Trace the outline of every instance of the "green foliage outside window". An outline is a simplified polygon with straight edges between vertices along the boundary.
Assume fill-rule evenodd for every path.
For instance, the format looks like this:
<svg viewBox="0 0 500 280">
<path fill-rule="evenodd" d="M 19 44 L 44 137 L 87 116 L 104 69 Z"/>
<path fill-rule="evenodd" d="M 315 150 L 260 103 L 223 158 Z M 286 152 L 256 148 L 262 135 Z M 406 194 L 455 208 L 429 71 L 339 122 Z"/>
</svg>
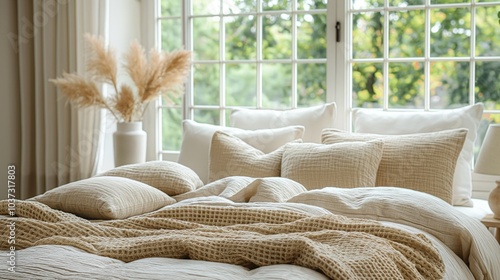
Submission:
<svg viewBox="0 0 500 280">
<path fill-rule="evenodd" d="M 319 104 L 326 102 L 326 62 L 308 62 L 307 59 L 326 59 L 326 0 L 298 0 L 296 6 L 299 11 L 323 9 L 320 13 L 297 13 L 296 18 L 296 58 L 304 61 L 291 65 L 293 32 L 291 1 L 284 0 L 262 1 L 262 10 L 274 12 L 262 16 L 262 46 L 257 46 L 257 33 L 256 0 L 213 1 L 193 0 L 193 16 L 192 20 L 194 60 L 193 67 L 193 102 L 195 106 L 234 106 L 257 107 L 256 95 L 259 78 L 257 68 L 261 67 L 262 79 L 262 106 L 266 108 L 290 108 L 294 105 L 291 99 L 293 66 L 297 72 L 296 88 L 297 106 L 301 107 Z M 388 67 L 388 96 L 389 108 L 424 108 L 425 74 L 429 70 L 430 109 L 441 109 L 463 106 L 470 103 L 470 73 L 475 70 L 474 97 L 476 102 L 484 102 L 487 110 L 500 110 L 500 62 L 487 57 L 500 57 L 500 24 L 498 16 L 500 6 L 475 6 L 475 24 L 469 7 L 432 8 L 430 12 L 429 49 L 425 45 L 425 9 L 413 9 L 386 12 L 382 11 L 352 13 L 352 59 L 380 59 L 384 57 L 384 46 L 388 43 L 388 57 L 397 61 L 390 61 Z M 384 63 L 380 60 L 376 62 L 352 62 L 353 107 L 382 107 L 384 91 Z M 170 50 L 181 47 L 181 0 L 162 0 L 161 5 L 161 15 L 165 17 L 161 24 L 161 40 L 163 49 Z M 163 109 L 163 150 L 178 150 L 180 146 L 182 110 L 176 109 Z M 194 109 L 194 120 L 219 125 L 221 111 L 217 108 Z M 367 8 L 383 7 L 383 0 L 353 0 L 353 6 Z M 391 0 L 388 4 L 402 7 L 424 4 L 422 0 Z M 467 0 L 432 0 L 431 4 L 467 3 Z M 212 62 L 221 60 L 221 43 L 223 46 L 225 77 L 220 78 L 222 64 Z M 486 121 L 500 123 L 500 114 L 485 115 Z M 262 48 L 262 63 L 259 67 L 256 61 L 258 48 Z M 427 70 L 424 59 L 426 51 L 430 54 L 431 61 Z M 383 34 L 385 17 L 389 19 L 388 34 Z M 221 89 L 225 89 L 225 102 L 221 105 Z M 472 50 L 478 58 L 473 63 L 470 58 Z M 472 48 L 470 37 L 474 32 L 476 40 Z M 223 23 L 224 35 L 220 37 L 221 19 Z M 384 42 L 384 35 L 388 35 L 388 42 Z M 225 16 L 220 17 L 221 7 Z M 230 113 L 226 109 L 226 120 Z M 445 59 L 431 60 L 438 57 Z"/>
</svg>

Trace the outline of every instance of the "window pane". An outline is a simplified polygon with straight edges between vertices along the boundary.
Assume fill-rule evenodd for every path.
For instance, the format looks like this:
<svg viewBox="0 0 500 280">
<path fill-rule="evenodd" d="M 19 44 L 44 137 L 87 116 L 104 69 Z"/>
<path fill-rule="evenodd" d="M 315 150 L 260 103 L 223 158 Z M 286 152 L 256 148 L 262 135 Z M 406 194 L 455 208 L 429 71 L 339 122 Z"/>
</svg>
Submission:
<svg viewBox="0 0 500 280">
<path fill-rule="evenodd" d="M 469 92 L 470 62 L 454 62 L 450 61 L 448 62 L 435 62 L 431 63 L 430 70 L 431 74 L 430 79 L 430 95 L 431 93 L 430 104 L 431 108 L 436 109 L 444 109 L 457 106 L 458 105 L 468 104 L 469 100 Z"/>
<path fill-rule="evenodd" d="M 226 67 L 226 106 L 245 106 L 256 107 L 256 71 L 255 64 L 228 64 Z"/>
<path fill-rule="evenodd" d="M 193 110 L 194 114 L 194 121 L 202 123 L 206 123 L 215 125 L 219 125 L 220 123 L 220 112 L 219 110 L 211 109 L 195 109 Z"/>
<path fill-rule="evenodd" d="M 375 108 L 382 107 L 383 103 L 383 68 L 382 63 L 353 63 L 352 68 L 353 103 L 353 107 L 360 107 Z"/>
<path fill-rule="evenodd" d="M 491 7 L 476 7 L 476 55 L 481 56 L 500 56 L 500 21 L 498 13 L 500 12 L 498 6 L 493 6 Z"/>
<path fill-rule="evenodd" d="M 162 119 L 161 123 L 162 127 L 162 149 L 165 150 L 175 151 L 180 149 L 182 134 L 181 122 L 182 122 L 182 108 L 161 108 Z"/>
<path fill-rule="evenodd" d="M 192 7 L 193 15 L 200 15 L 215 14 L 219 14 L 220 12 L 220 0 L 192 0 Z"/>
<path fill-rule="evenodd" d="M 395 108 L 424 108 L 424 70 L 423 63 L 415 62 L 411 63 L 390 63 L 389 68 L 389 106 Z"/>
<path fill-rule="evenodd" d="M 297 46 L 298 48 L 297 55 L 299 59 L 326 58 L 326 14 L 315 15 L 307 14 L 302 15 L 297 15 Z"/>
<path fill-rule="evenodd" d="M 297 89 L 298 107 L 305 107 L 317 105 L 326 103 L 326 64 L 309 64 L 297 64 L 297 80 L 298 78 Z"/>
<path fill-rule="evenodd" d="M 462 3 L 470 3 L 470 0 L 431 0 L 431 4 L 445 4 Z"/>
<path fill-rule="evenodd" d="M 162 50 L 169 51 L 180 49 L 182 48 L 182 25 L 180 19 L 166 19 L 161 21 L 161 46 Z"/>
<path fill-rule="evenodd" d="M 263 55 L 264 59 L 291 59 L 291 15 L 287 14 L 276 15 L 268 15 L 263 18 L 263 43 L 262 41 Z"/>
<path fill-rule="evenodd" d="M 298 0 L 297 3 L 298 10 L 311 10 L 322 9 L 326 9 L 327 4 L 327 0 Z"/>
<path fill-rule="evenodd" d="M 256 1 L 254 0 L 224 0 L 223 3 L 223 10 L 224 14 L 229 14 L 233 13 L 234 14 L 243 13 L 256 12 Z"/>
<path fill-rule="evenodd" d="M 440 57 L 449 57 L 470 56 L 470 37 L 471 33 L 470 26 L 470 10 L 465 8 L 453 8 L 451 9 L 437 9 L 431 10 L 431 56 Z"/>
<path fill-rule="evenodd" d="M 219 92 L 220 94 L 219 76 L 220 78 L 219 68 L 219 64 L 194 64 L 194 71 L 193 100 L 195 105 L 219 105 L 220 97 Z"/>
<path fill-rule="evenodd" d="M 241 60 L 256 59 L 256 20 L 254 16 L 244 16 L 240 17 L 225 17 L 226 33 L 226 60 Z"/>
<path fill-rule="evenodd" d="M 193 38 L 196 38 L 196 44 L 193 45 L 194 54 L 196 59 L 201 60 L 219 60 L 219 27 L 220 17 L 209 17 L 205 18 L 193 18 Z"/>
<path fill-rule="evenodd" d="M 383 13 L 359 13 L 353 15 L 352 47 L 353 49 L 353 58 L 378 58 L 383 57 L 383 21 L 384 23 Z"/>
<path fill-rule="evenodd" d="M 408 6 L 417 5 L 422 5 L 426 2 L 423 0 L 389 0 L 389 5 L 392 6 L 404 7 Z"/>
<path fill-rule="evenodd" d="M 500 110 L 500 61 L 492 61 L 490 62 L 476 62 L 475 75 L 476 75 L 475 86 L 475 97 L 477 102 L 484 102 L 486 110 Z"/>
<path fill-rule="evenodd" d="M 182 0 L 165 0 L 161 1 L 161 16 L 181 16 L 182 8 Z"/>
<path fill-rule="evenodd" d="M 281 10 L 291 10 L 291 1 L 287 0 L 274 0 L 272 1 L 262 1 L 262 9 L 265 11 L 269 11 L 274 10 L 272 11 Z"/>
<path fill-rule="evenodd" d="M 263 95 L 263 107 L 268 108 L 291 108 L 291 93 L 292 77 L 291 73 L 292 71 L 291 64 L 262 64 L 262 81 L 263 87 L 262 91 Z"/>
<path fill-rule="evenodd" d="M 352 5 L 353 9 L 367 9 L 372 8 L 383 7 L 384 5 L 384 1 L 382 0 L 352 0 Z"/>
<path fill-rule="evenodd" d="M 422 57 L 424 54 L 425 30 L 425 13 L 421 10 L 410 10 L 412 11 L 390 12 L 389 16 L 390 26 L 389 43 L 390 57 Z"/>
<path fill-rule="evenodd" d="M 166 93 L 161 96 L 161 105 L 164 106 L 182 106 L 183 93 L 181 92 L 180 94 L 176 94 Z"/>
</svg>

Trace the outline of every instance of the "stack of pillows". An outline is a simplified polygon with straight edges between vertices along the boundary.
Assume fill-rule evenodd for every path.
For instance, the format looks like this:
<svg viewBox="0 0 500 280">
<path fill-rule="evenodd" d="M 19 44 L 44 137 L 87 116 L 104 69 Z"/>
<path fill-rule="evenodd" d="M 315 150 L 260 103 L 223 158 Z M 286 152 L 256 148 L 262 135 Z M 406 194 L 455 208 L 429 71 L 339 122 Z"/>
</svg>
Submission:
<svg viewBox="0 0 500 280">
<path fill-rule="evenodd" d="M 283 111 L 251 109 L 238 109 L 231 113 L 231 128 L 197 123 L 190 120 L 183 121 L 183 141 L 178 162 L 196 172 L 205 184 L 230 176 L 269 177 L 283 177 L 297 181 L 310 190 L 330 186 L 347 188 L 360 187 L 387 186 L 406 188 L 424 192 L 434 195 L 453 205 L 471 206 L 472 181 L 471 177 L 473 150 L 477 129 L 483 113 L 483 104 L 477 104 L 460 108 L 433 112 L 398 112 L 355 109 L 353 115 L 354 133 L 333 129 L 336 112 L 335 103 Z"/>
<path fill-rule="evenodd" d="M 336 112 L 335 102 L 312 107 L 281 111 L 250 109 L 234 110 L 231 115 L 231 127 L 223 127 L 183 120 L 183 140 L 178 162 L 156 161 L 118 167 L 91 178 L 70 183 L 47 192 L 32 199 L 48 206 L 89 219 L 121 219 L 153 211 L 175 202 L 185 194 L 224 178 L 267 178 L 255 181 L 254 191 L 264 184 L 271 189 L 276 185 L 285 183 L 296 189 L 317 189 L 325 187 L 338 187 L 345 188 L 387 186 L 411 189 L 434 195 L 453 205 L 471 206 L 472 182 L 471 178 L 473 149 L 477 129 L 483 113 L 483 104 L 477 104 L 461 108 L 432 112 L 392 112 L 358 109 L 353 110 L 354 133 L 333 129 Z M 230 195 L 243 200 L 250 195 L 245 193 L 235 193 Z M 232 180 L 237 184 L 247 182 L 243 180 Z M 215 191 L 211 188 L 203 191 Z"/>
</svg>

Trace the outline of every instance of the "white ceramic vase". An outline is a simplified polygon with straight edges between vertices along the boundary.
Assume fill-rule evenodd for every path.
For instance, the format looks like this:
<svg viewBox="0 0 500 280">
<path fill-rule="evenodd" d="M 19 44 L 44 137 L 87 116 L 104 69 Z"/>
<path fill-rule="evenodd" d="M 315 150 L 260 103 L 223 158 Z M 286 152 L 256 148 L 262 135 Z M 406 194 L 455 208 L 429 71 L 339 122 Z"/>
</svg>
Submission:
<svg viewBox="0 0 500 280">
<path fill-rule="evenodd" d="M 147 134 L 142 128 L 142 122 L 121 122 L 117 124 L 117 130 L 113 133 L 114 153 L 114 157 L 115 167 L 128 164 L 132 164 L 145 162 L 146 158 L 146 150 Z"/>
</svg>

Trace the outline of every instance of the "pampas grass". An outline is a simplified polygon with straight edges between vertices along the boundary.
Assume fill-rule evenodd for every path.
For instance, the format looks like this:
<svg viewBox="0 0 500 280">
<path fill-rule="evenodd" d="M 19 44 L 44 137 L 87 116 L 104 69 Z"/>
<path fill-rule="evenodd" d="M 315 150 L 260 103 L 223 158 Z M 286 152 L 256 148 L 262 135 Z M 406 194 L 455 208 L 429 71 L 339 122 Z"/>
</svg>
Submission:
<svg viewBox="0 0 500 280">
<path fill-rule="evenodd" d="M 182 93 L 184 82 L 188 73 L 191 60 L 191 52 L 183 50 L 171 52 L 160 52 L 154 49 L 149 52 L 149 61 L 145 52 L 138 42 L 134 41 L 124 56 L 124 67 L 134 84 L 133 86 L 125 85 L 118 85 L 117 78 L 118 64 L 114 50 L 110 48 L 106 48 L 103 39 L 90 35 L 85 35 L 88 49 L 87 72 L 87 78 L 74 74 L 65 73 L 60 77 L 48 80 L 55 84 L 69 101 L 79 107 L 89 107 L 94 106 L 107 109 L 113 114 L 118 121 L 130 122 L 142 120 L 143 115 L 149 103 L 162 95 L 168 100 Z M 106 97 L 99 91 L 98 83 L 108 83 L 114 88 L 114 95 Z"/>
</svg>

